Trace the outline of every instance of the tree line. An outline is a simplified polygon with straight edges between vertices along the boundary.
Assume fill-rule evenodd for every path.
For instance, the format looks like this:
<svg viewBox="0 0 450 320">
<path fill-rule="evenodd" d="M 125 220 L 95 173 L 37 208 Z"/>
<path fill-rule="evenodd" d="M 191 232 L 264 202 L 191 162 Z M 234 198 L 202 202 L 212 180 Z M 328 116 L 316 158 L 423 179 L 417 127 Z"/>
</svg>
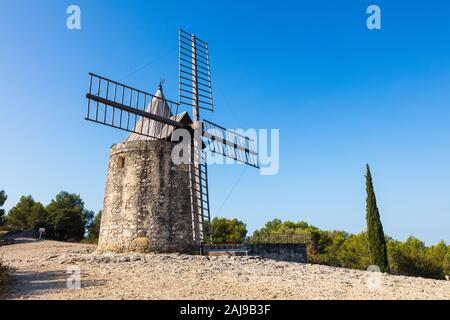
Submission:
<svg viewBox="0 0 450 320">
<path fill-rule="evenodd" d="M 30 195 L 21 197 L 18 203 L 5 214 L 4 209 L 0 209 L 0 227 L 4 229 L 17 231 L 24 230 L 37 232 L 40 228 L 45 228 L 45 237 L 51 239 L 62 241 L 80 241 L 84 239 L 94 240 L 98 237 L 100 222 L 101 212 L 96 215 L 94 212 L 85 208 L 84 202 L 79 195 L 61 190 L 47 206 L 36 200 Z M 2 207 L 7 199 L 5 191 L 0 191 L 0 208 Z"/>
<path fill-rule="evenodd" d="M 255 231 L 248 239 L 246 226 L 244 222 L 235 219 L 215 218 L 207 229 L 211 231 L 213 242 L 220 243 L 239 243 L 257 241 L 262 234 L 285 235 L 303 235 L 299 238 L 308 239 L 307 244 L 309 262 L 338 267 L 366 270 L 370 266 L 375 265 L 379 267 L 382 272 L 388 272 L 395 275 L 414 276 L 438 279 L 445 279 L 445 275 L 450 275 L 450 246 L 443 241 L 433 246 L 426 246 L 424 242 L 412 236 L 402 242 L 385 235 L 384 233 L 373 185 L 372 174 L 367 164 L 366 183 L 366 216 L 367 230 L 359 234 L 351 234 L 344 231 L 326 231 L 302 221 L 298 222 L 286 221 L 275 219 L 266 223 L 264 227 Z"/>
<path fill-rule="evenodd" d="M 380 267 L 370 255 L 370 239 L 367 231 L 356 234 L 351 234 L 344 231 L 326 231 L 303 221 L 297 222 L 275 219 L 266 223 L 264 227 L 257 230 L 248 237 L 245 222 L 236 219 L 214 218 L 210 226 L 213 242 L 219 244 L 239 244 L 258 241 L 261 235 L 301 235 L 307 239 L 308 259 L 310 263 L 346 268 L 365 270 L 372 265 L 377 265 L 381 270 L 396 275 L 411 276 L 438 279 L 445 279 L 445 275 L 450 275 L 450 246 L 443 241 L 433 246 L 426 246 L 424 242 L 412 236 L 404 241 L 396 240 L 388 236 L 385 237 L 387 266 Z"/>
<path fill-rule="evenodd" d="M 255 239 L 262 234 L 301 235 L 307 239 L 308 256 L 309 262 L 340 267 L 366 270 L 371 265 L 377 265 L 381 271 L 397 275 L 416 276 L 438 279 L 444 279 L 446 275 L 450 275 L 450 246 L 443 241 L 434 246 L 426 246 L 424 242 L 412 236 L 405 241 L 398 241 L 384 234 L 373 185 L 372 175 L 367 165 L 366 184 L 366 216 L 367 230 L 358 234 L 351 234 L 344 231 L 326 231 L 302 221 L 298 222 L 284 221 L 277 219 L 267 222 L 265 226 L 255 231 L 251 236 L 247 237 L 248 231 L 244 222 L 237 219 L 215 218 L 206 224 L 206 233 L 211 235 L 213 243 L 226 244 L 240 244 Z M 1 209 L 7 198 L 5 191 L 0 191 L 0 225 L 10 230 L 37 230 L 45 227 L 47 237 L 57 240 L 66 241 L 75 241 L 86 240 L 90 242 L 97 241 L 99 233 L 101 217 L 101 211 L 96 215 L 84 207 L 84 203 L 79 195 L 61 191 L 46 207 L 29 196 L 24 196 L 5 216 L 5 211 Z"/>
</svg>

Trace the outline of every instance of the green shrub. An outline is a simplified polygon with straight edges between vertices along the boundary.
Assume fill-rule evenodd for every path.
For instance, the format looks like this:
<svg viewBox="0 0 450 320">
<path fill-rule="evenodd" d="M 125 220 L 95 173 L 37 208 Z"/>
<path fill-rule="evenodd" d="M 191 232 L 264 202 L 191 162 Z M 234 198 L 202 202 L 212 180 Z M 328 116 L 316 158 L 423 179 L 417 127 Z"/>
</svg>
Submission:
<svg viewBox="0 0 450 320">
<path fill-rule="evenodd" d="M 319 263 L 322 264 L 346 268 L 365 270 L 371 264 L 370 260 L 368 240 L 366 232 L 355 235 L 350 235 L 342 231 L 334 231 L 329 233 L 333 242 L 325 249 L 325 252 L 319 256 Z"/>
<path fill-rule="evenodd" d="M 366 231 L 359 234 L 352 234 L 342 231 L 324 231 L 305 222 L 300 222 L 296 223 L 289 221 L 282 222 L 281 220 L 276 219 L 266 223 L 264 227 L 256 231 L 250 239 L 257 237 L 259 233 L 284 234 L 293 234 L 306 233 L 310 236 L 311 241 L 308 245 L 308 262 L 338 267 L 366 270 L 372 263 L 369 250 L 369 240 Z M 443 241 L 434 246 L 426 246 L 421 240 L 411 237 L 403 242 L 386 237 L 387 250 L 391 274 L 399 275 L 439 279 L 444 279 L 446 275 L 450 275 L 450 247 Z"/>
<path fill-rule="evenodd" d="M 445 275 L 450 275 L 450 246 L 448 247 L 447 248 L 447 253 L 444 258 L 443 267 Z"/>
<path fill-rule="evenodd" d="M 97 245 L 98 243 L 98 238 L 90 238 L 88 237 L 83 239 L 79 242 L 82 244 L 92 244 Z"/>
<path fill-rule="evenodd" d="M 2 263 L 1 258 L 0 259 L 0 298 L 2 298 L 6 295 L 8 279 L 9 279 L 9 268 Z"/>
<path fill-rule="evenodd" d="M 445 267 L 445 259 L 447 252 L 447 248 L 444 242 L 442 242 L 435 246 L 430 247 L 426 247 L 424 243 L 415 237 L 409 237 L 405 242 L 393 241 L 389 243 L 389 254 L 392 268 L 391 272 L 394 274 L 408 276 L 412 276 L 437 279 L 445 279 L 444 269 Z"/>
<path fill-rule="evenodd" d="M 206 230 L 205 230 L 207 234 L 211 233 L 213 243 L 220 244 L 239 244 L 243 243 L 247 235 L 247 231 L 245 223 L 236 219 L 218 218 L 213 218 L 211 225 L 206 221 Z"/>
</svg>

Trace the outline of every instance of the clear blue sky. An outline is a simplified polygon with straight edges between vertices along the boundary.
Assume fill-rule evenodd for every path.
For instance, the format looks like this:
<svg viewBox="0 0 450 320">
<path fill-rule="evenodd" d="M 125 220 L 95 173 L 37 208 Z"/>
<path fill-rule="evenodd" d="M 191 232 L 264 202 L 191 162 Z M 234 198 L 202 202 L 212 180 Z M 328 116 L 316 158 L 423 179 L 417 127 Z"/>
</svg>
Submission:
<svg viewBox="0 0 450 320">
<path fill-rule="evenodd" d="M 177 99 L 177 31 L 179 26 L 196 33 L 210 43 L 216 111 L 204 117 L 230 128 L 279 128 L 281 137 L 280 173 L 272 177 L 263 177 L 250 168 L 213 166 L 210 171 L 210 191 L 213 216 L 240 217 L 252 231 L 273 218 L 304 220 L 325 229 L 341 229 L 351 232 L 361 232 L 365 226 L 365 163 L 370 163 L 385 231 L 394 238 L 403 239 L 412 234 L 431 244 L 443 239 L 450 243 L 450 10 L 449 1 L 366 1 L 362 0 L 296 1 L 108 1 L 10 1 L 0 0 L 0 189 L 5 189 L 9 197 L 6 208 L 12 207 L 21 195 L 29 194 L 46 204 L 61 190 L 79 193 L 89 209 L 99 210 L 102 206 L 109 147 L 125 138 L 125 133 L 83 121 L 86 104 L 84 96 L 88 85 L 87 73 L 92 71 L 153 92 L 161 78 L 166 79 L 167 98 Z M 366 7 L 374 3 L 380 5 L 382 12 L 382 31 L 369 31 L 366 27 Z M 77 3 L 82 9 L 82 28 L 79 32 L 66 29 L 66 7 Z"/>
</svg>

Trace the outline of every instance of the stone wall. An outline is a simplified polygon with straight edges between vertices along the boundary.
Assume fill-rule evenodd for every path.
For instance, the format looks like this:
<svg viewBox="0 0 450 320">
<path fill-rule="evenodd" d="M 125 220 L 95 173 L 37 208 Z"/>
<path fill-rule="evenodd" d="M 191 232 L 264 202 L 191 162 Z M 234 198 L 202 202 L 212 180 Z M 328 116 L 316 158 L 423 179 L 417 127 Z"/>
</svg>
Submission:
<svg viewBox="0 0 450 320">
<path fill-rule="evenodd" d="M 112 146 L 110 155 L 99 240 L 98 251 L 188 252 L 194 249 L 192 233 L 192 222 L 190 202 L 189 175 L 188 165 L 174 165 L 171 160 L 172 143 L 160 140 L 152 141 L 132 141 Z"/>
<path fill-rule="evenodd" d="M 307 249 L 305 244 L 250 244 L 246 246 L 250 255 L 256 255 L 265 258 L 277 260 L 282 261 L 289 261 L 294 262 L 307 263 Z"/>
</svg>

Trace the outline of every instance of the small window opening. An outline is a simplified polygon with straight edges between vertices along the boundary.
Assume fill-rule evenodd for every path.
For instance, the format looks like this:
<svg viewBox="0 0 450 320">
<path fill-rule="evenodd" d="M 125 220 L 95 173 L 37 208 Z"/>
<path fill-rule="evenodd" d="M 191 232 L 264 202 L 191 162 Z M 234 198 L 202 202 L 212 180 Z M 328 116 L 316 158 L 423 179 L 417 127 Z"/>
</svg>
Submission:
<svg viewBox="0 0 450 320">
<path fill-rule="evenodd" d="M 125 166 L 125 157 L 119 157 L 118 162 L 119 169 L 123 169 Z"/>
</svg>

